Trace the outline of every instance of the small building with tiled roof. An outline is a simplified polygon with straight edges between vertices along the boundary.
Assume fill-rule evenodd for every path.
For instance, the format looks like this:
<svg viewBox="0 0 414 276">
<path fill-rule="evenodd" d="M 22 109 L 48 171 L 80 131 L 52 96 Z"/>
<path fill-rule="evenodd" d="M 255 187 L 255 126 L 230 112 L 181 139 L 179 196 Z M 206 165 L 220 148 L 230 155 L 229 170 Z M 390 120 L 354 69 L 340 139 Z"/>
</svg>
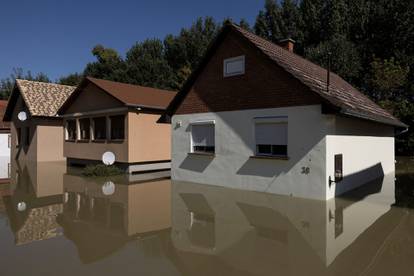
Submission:
<svg viewBox="0 0 414 276">
<path fill-rule="evenodd" d="M 172 179 L 194 182 L 323 200 L 334 197 L 369 181 L 394 172 L 394 134 L 396 129 L 406 129 L 406 125 L 376 104 L 339 76 L 295 54 L 292 40 L 285 40 L 286 47 L 279 46 L 233 24 L 227 24 L 213 41 L 199 67 L 190 77 L 182 89 L 173 100 L 159 121 L 172 123 Z"/>
<path fill-rule="evenodd" d="M 0 184 L 6 182 L 10 177 L 10 154 L 11 143 L 10 122 L 4 122 L 2 119 L 0 122 Z M 3 118 L 4 116 L 8 101 L 6 100 L 0 100 L 0 118 Z"/>
<path fill-rule="evenodd" d="M 63 155 L 63 120 L 57 116 L 57 111 L 68 98 L 76 87 L 49 83 L 16 79 L 15 85 L 9 99 L 3 120 L 5 122 L 10 122 L 11 130 L 11 158 L 21 160 L 38 162 L 49 161 L 62 161 L 65 159 Z"/>
<path fill-rule="evenodd" d="M 115 162 L 118 167 L 125 168 L 128 172 L 162 170 L 170 168 L 171 150 L 170 145 L 171 135 L 170 126 L 163 124 L 158 124 L 157 121 L 176 94 L 175 92 L 99 79 L 86 77 L 63 105 L 58 112 L 64 119 L 65 131 L 64 154 L 69 165 L 83 165 L 91 163 L 102 163 L 103 153 L 110 152 L 115 156 Z"/>
</svg>

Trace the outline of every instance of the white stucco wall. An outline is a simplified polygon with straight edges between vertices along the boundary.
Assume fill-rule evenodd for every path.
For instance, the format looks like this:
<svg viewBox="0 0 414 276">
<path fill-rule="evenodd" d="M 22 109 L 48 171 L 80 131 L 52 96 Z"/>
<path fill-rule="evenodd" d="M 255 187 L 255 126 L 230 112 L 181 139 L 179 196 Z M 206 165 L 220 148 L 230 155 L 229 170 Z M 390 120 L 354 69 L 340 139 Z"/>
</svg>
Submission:
<svg viewBox="0 0 414 276">
<path fill-rule="evenodd" d="M 1 133 L 0 136 L 0 179 L 9 178 L 9 172 L 10 156 L 9 137 L 10 133 Z"/>
<path fill-rule="evenodd" d="M 0 156 L 10 156 L 10 152 L 9 139 L 10 133 L 0 133 Z"/>
<path fill-rule="evenodd" d="M 326 136 L 326 165 L 327 191 L 326 198 L 329 199 L 359 186 L 369 181 L 390 173 L 395 172 L 394 133 L 394 129 L 387 126 L 355 119 L 335 117 L 335 134 Z M 334 180 L 334 158 L 335 154 L 343 154 L 343 171 L 344 179 L 338 184 L 333 183 L 329 187 L 329 176 Z"/>
<path fill-rule="evenodd" d="M 325 160 L 326 152 L 325 137 L 327 133 L 333 129 L 334 115 L 322 115 L 320 105 L 293 107 L 222 112 L 214 113 L 205 113 L 173 116 L 172 123 L 172 179 L 179 180 L 271 193 L 326 200 L 326 185 Z M 254 129 L 254 117 L 288 116 L 288 152 L 289 160 L 271 160 L 250 158 L 255 152 Z M 215 143 L 216 151 L 215 156 L 199 156 L 189 155 L 190 149 L 190 123 L 205 120 L 215 120 Z M 309 168 L 309 174 L 303 174 L 302 167 Z M 181 127 L 176 123 L 181 122 Z"/>
</svg>

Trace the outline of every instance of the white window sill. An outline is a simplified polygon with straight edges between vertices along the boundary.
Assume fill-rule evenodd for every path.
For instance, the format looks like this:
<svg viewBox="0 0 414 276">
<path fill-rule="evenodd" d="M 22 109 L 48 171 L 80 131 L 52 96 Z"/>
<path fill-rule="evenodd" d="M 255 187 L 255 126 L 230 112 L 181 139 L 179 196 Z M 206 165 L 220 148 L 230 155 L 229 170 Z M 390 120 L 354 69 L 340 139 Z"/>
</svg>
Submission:
<svg viewBox="0 0 414 276">
<path fill-rule="evenodd" d="M 254 155 L 249 157 L 252 159 L 262 159 L 279 160 L 289 160 L 289 157 L 287 156 L 280 156 L 264 155 Z"/>
<path fill-rule="evenodd" d="M 215 155 L 215 153 L 203 152 L 189 152 L 188 155 L 203 156 L 209 156 L 214 157 Z"/>
</svg>

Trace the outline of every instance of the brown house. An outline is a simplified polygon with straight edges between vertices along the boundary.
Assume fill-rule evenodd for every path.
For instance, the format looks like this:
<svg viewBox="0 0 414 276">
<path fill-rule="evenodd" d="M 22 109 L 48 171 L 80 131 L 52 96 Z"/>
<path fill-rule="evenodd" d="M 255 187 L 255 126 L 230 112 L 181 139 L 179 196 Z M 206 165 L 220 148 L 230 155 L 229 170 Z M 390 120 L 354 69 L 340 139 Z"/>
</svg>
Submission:
<svg viewBox="0 0 414 276">
<path fill-rule="evenodd" d="M 75 87 L 50 83 L 46 83 L 31 81 L 17 79 L 6 109 L 5 115 L 3 120 L 6 122 L 11 122 L 11 158 L 15 159 L 39 162 L 44 161 L 59 161 L 64 160 L 63 151 L 63 132 L 62 130 L 63 122 L 61 118 L 57 117 L 57 111 L 75 89 Z"/>
<path fill-rule="evenodd" d="M 116 164 L 130 172 L 170 169 L 170 126 L 156 123 L 157 119 L 164 111 L 176 93 L 169 91 L 110 81 L 86 77 L 58 112 L 64 119 L 65 131 L 64 154 L 69 165 L 84 165 L 90 163 L 102 162 L 102 155 L 108 151 L 114 153 Z"/>
</svg>

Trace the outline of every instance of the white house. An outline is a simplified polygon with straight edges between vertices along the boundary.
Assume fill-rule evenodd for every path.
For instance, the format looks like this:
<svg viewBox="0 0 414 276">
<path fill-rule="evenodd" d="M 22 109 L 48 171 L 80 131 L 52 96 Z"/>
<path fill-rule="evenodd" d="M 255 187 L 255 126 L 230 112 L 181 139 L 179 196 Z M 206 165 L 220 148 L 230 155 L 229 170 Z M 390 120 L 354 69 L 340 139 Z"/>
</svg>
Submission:
<svg viewBox="0 0 414 276">
<path fill-rule="evenodd" d="M 1 121 L 0 124 L 0 181 L 5 180 L 10 178 L 10 160 L 11 142 L 11 138 L 10 123 Z M 6 108 L 8 102 L 4 100 L 0 100 L 0 114 L 1 118 L 3 118 Z"/>
<path fill-rule="evenodd" d="M 210 47 L 203 61 L 171 103 L 159 122 L 170 122 L 172 126 L 172 179 L 178 180 L 308 198 L 327 200 L 369 181 L 394 172 L 394 132 L 408 127 L 377 105 L 340 77 L 293 53 L 292 40 L 285 41 L 286 47 L 278 46 L 232 24 L 227 24 Z"/>
</svg>

